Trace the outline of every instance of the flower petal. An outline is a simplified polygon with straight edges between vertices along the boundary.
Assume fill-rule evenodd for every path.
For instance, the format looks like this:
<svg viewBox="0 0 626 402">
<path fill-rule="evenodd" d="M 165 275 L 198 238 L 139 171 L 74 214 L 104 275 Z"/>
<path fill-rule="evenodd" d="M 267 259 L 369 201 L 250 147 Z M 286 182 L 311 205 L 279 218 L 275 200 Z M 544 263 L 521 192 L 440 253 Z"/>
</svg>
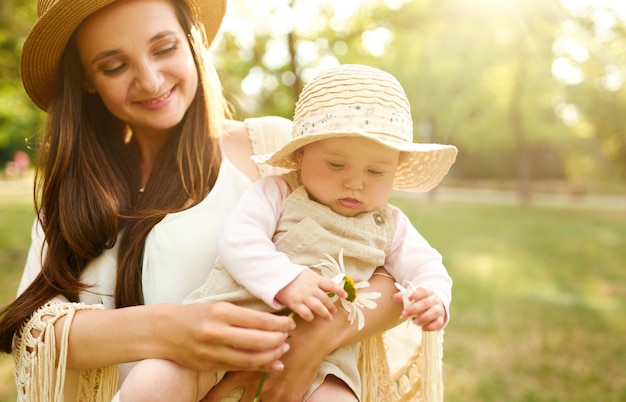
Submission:
<svg viewBox="0 0 626 402">
<path fill-rule="evenodd" d="M 396 288 L 398 288 L 402 294 L 403 302 L 403 308 L 405 309 L 409 307 L 411 303 L 410 296 L 416 289 L 415 285 L 409 281 L 407 281 L 407 288 L 405 288 L 401 285 L 399 283 L 395 283 Z M 407 326 L 411 324 L 410 323 L 413 317 L 407 317 Z"/>
<path fill-rule="evenodd" d="M 356 311 L 357 319 L 357 327 L 360 332 L 364 326 L 364 316 L 361 310 L 357 308 L 354 310 Z"/>
<path fill-rule="evenodd" d="M 343 282 L 345 278 L 345 275 L 340 273 L 332 277 L 332 281 L 339 285 L 341 285 L 342 288 L 343 286 Z"/>
<path fill-rule="evenodd" d="M 407 291 L 407 289 L 405 288 L 400 284 L 396 282 L 394 282 L 395 287 L 401 292 L 403 293 Z"/>
<path fill-rule="evenodd" d="M 381 295 L 380 293 L 376 292 L 370 292 L 365 294 L 361 293 L 360 293 L 357 301 L 362 307 L 366 308 L 373 309 L 377 307 L 377 303 L 372 300 L 374 299 L 378 299 Z"/>
</svg>

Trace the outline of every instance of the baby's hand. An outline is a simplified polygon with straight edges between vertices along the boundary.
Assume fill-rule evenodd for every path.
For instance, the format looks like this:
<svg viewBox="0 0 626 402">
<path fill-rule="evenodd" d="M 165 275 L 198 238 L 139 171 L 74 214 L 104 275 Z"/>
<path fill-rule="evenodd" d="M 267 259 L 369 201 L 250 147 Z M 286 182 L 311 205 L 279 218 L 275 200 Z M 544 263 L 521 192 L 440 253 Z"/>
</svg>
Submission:
<svg viewBox="0 0 626 402">
<path fill-rule="evenodd" d="M 277 293 L 276 298 L 280 303 L 285 305 L 299 316 L 306 321 L 312 321 L 315 314 L 328 320 L 332 319 L 332 315 L 338 310 L 329 296 L 329 292 L 341 297 L 347 297 L 345 290 L 331 280 L 320 275 L 310 269 L 306 269 L 301 273 L 290 283 Z"/>
<path fill-rule="evenodd" d="M 402 317 L 411 319 L 413 323 L 419 326 L 425 331 L 433 331 L 443 329 L 446 318 L 446 311 L 442 301 L 436 296 L 432 290 L 420 287 L 416 288 L 412 287 L 399 292 L 393 296 L 394 300 L 399 301 L 404 303 L 404 308 L 402 312 Z"/>
</svg>

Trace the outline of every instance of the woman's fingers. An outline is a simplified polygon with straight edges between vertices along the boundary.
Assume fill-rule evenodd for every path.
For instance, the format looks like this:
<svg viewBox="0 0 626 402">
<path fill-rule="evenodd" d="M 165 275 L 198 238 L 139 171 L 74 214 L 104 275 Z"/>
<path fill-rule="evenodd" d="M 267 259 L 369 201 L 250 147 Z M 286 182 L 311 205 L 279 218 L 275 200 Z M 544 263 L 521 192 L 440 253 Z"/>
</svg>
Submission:
<svg viewBox="0 0 626 402">
<path fill-rule="evenodd" d="M 211 313 L 216 315 L 220 318 L 224 318 L 229 323 L 233 325 L 245 328 L 252 328 L 267 331 L 274 331 L 287 332 L 295 328 L 295 323 L 291 318 L 284 316 L 280 316 L 265 312 L 257 311 L 227 303 L 203 304 L 212 307 Z"/>
<path fill-rule="evenodd" d="M 289 331 L 296 326 L 292 318 L 255 311 L 225 303 L 211 304 L 199 303 L 184 305 L 174 311 L 176 318 L 174 325 L 161 331 L 168 340 L 165 345 L 167 350 L 169 345 L 171 350 L 169 358 L 184 366 L 204 371 L 211 370 L 239 369 L 246 370 L 271 369 L 279 367 L 278 360 L 289 349 L 286 341 Z"/>
<path fill-rule="evenodd" d="M 284 367 L 280 359 L 289 349 L 289 345 L 283 342 L 278 348 L 257 351 L 253 350 L 240 349 L 233 347 L 225 347 L 221 348 L 221 354 L 214 356 L 214 360 L 218 362 L 222 362 L 223 369 L 228 370 L 247 370 L 270 371 L 281 371 Z"/>
</svg>

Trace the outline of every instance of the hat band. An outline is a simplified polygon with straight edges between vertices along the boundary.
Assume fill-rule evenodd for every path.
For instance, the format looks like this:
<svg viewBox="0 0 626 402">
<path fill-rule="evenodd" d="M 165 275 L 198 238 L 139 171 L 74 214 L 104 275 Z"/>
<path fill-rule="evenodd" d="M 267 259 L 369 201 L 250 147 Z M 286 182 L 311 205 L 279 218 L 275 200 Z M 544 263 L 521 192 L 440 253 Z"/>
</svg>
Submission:
<svg viewBox="0 0 626 402">
<path fill-rule="evenodd" d="M 357 133 L 361 132 L 375 134 L 382 140 L 405 143 L 413 141 L 413 131 L 411 118 L 402 113 L 378 105 L 358 104 L 340 105 L 328 108 L 324 108 L 313 112 L 308 112 L 304 118 L 297 115 L 294 117 L 293 138 L 335 133 L 340 134 Z"/>
</svg>

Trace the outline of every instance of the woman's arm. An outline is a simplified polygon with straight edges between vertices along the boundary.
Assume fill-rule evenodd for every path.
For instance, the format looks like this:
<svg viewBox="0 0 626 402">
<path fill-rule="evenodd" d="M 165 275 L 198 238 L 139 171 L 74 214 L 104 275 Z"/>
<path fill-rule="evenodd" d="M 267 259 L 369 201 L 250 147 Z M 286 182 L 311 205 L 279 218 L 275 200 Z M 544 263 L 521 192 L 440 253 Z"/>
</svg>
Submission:
<svg viewBox="0 0 626 402">
<path fill-rule="evenodd" d="M 291 329 L 293 321 L 286 317 L 277 317 L 267 313 L 261 313 L 226 304 L 164 305 L 140 306 L 113 310 L 89 309 L 77 311 L 71 323 L 71 334 L 69 338 L 67 368 L 74 369 L 102 367 L 149 358 L 162 358 L 176 361 L 183 366 L 204 370 L 229 369 L 253 369 L 272 370 L 280 367 L 279 357 L 284 353 L 286 333 Z M 41 269 L 42 250 L 46 249 L 40 225 L 36 220 L 32 230 L 33 241 L 18 293 L 28 286 Z M 66 317 L 62 317 L 54 324 L 56 340 L 61 340 Z M 63 342 L 56 342 L 57 357 Z M 42 319 L 48 318 L 45 314 Z"/>
<path fill-rule="evenodd" d="M 350 325 L 347 319 L 347 313 L 340 306 L 332 321 L 317 319 L 311 322 L 297 320 L 297 326 L 288 341 L 291 346 L 290 350 L 281 358 L 285 366 L 285 371 L 268 374 L 263 386 L 263 399 L 291 402 L 300 401 L 312 382 L 322 361 L 333 351 L 339 347 L 354 343 L 398 325 L 401 321 L 402 304 L 392 300 L 392 295 L 397 292 L 393 284 L 393 280 L 382 271 L 383 275 L 374 274 L 370 281 L 371 286 L 367 290 L 381 292 L 381 297 L 377 300 L 378 306 L 374 310 L 364 309 L 365 327 L 359 332 L 356 325 Z M 229 395 L 235 390 L 244 388 L 245 392 L 242 402 L 252 402 L 260 377 L 260 373 L 246 372 L 230 372 L 207 396 L 203 401 L 216 402 Z"/>
<path fill-rule="evenodd" d="M 254 311 L 225 303 L 198 304 L 141 306 L 110 310 L 85 310 L 77 312 L 72 323 L 67 365 L 68 369 L 80 369 L 106 366 L 149 358 L 159 358 L 171 360 L 190 368 L 209 371 L 238 369 L 249 370 L 274 370 L 283 368 L 279 360 L 288 348 L 285 339 L 295 323 L 289 318 Z M 61 340 L 62 321 L 55 325 L 55 336 Z"/>
</svg>

